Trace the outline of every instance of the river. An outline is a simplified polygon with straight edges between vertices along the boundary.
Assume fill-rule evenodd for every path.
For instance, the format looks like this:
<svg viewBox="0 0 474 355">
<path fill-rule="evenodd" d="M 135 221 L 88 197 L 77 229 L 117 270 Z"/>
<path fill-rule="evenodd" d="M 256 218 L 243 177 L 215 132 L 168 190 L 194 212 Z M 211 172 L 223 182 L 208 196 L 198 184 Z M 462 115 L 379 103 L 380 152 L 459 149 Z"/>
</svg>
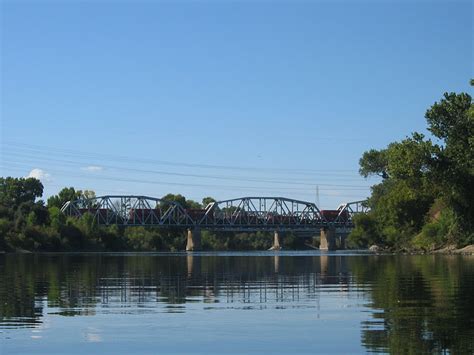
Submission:
<svg viewBox="0 0 474 355">
<path fill-rule="evenodd" d="M 0 354 L 157 354 L 237 354 L 392 353 L 444 353 L 463 354 L 474 353 L 474 256 L 424 255 L 417 256 L 375 255 L 353 252 L 289 252 L 160 253 L 20 254 L 0 254 Z"/>
</svg>

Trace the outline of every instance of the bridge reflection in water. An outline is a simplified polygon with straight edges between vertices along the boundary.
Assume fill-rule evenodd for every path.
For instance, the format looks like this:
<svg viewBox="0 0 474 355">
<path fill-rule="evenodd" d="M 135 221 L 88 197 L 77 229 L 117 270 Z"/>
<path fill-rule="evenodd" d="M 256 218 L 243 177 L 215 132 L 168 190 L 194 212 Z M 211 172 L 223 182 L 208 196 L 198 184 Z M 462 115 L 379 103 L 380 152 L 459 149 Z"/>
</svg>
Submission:
<svg viewBox="0 0 474 355">
<path fill-rule="evenodd" d="M 318 308 L 318 301 L 321 292 L 336 292 L 339 296 L 352 286 L 346 256 L 304 256 L 296 258 L 283 255 L 247 256 L 237 254 L 227 257 L 212 255 L 187 255 L 127 255 L 51 255 L 47 256 L 11 255 L 4 256 L 4 270 L 8 270 L 9 275 L 3 275 L 5 282 L 3 289 L 10 291 L 0 293 L 1 322 L 17 326 L 35 326 L 45 316 L 44 312 L 67 315 L 89 315 L 104 312 L 123 312 L 124 308 L 139 312 L 143 310 L 154 312 L 185 312 L 187 303 L 205 302 L 210 308 L 229 307 L 296 307 Z M 31 283 L 16 283 L 20 278 L 26 278 Z"/>
<path fill-rule="evenodd" d="M 150 302 L 157 302 L 175 305 L 201 301 L 210 304 L 233 304 L 250 306 L 259 308 L 263 304 L 282 307 L 286 303 L 292 303 L 296 300 L 318 300 L 320 291 L 327 292 L 334 286 L 337 292 L 348 291 L 350 280 L 345 258 L 340 256 L 324 256 L 318 257 L 305 264 L 304 269 L 309 268 L 307 273 L 303 271 L 303 265 L 296 265 L 283 256 L 277 255 L 266 257 L 264 262 L 259 264 L 260 270 L 234 270 L 231 263 L 223 265 L 212 257 L 204 256 L 186 255 L 186 273 L 169 274 L 161 272 L 150 277 L 109 277 L 99 280 L 96 296 L 102 305 L 120 302 L 145 305 Z M 167 307 L 166 310 L 171 312 L 184 311 L 184 307 Z M 317 303 L 305 306 L 308 307 L 318 307 Z M 238 264 L 240 257 L 235 257 Z"/>
</svg>

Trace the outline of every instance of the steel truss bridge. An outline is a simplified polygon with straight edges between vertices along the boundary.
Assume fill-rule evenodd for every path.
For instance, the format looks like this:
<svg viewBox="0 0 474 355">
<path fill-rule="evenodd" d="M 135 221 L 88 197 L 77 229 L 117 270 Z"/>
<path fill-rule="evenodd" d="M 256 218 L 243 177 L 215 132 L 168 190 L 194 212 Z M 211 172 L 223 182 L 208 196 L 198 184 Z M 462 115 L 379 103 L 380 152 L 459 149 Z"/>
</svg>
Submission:
<svg viewBox="0 0 474 355">
<path fill-rule="evenodd" d="M 356 214 L 368 212 L 368 208 L 363 200 L 342 204 L 335 210 L 320 210 L 314 203 L 280 197 L 246 197 L 209 203 L 204 209 L 188 209 L 176 202 L 145 196 L 134 196 L 108 195 L 87 199 L 80 199 L 66 202 L 61 210 L 66 216 L 80 217 L 88 213 L 93 216 L 93 223 L 100 225 L 143 226 L 150 226 L 167 228 L 200 229 L 231 231 L 314 231 L 326 228 L 351 229 L 353 225 L 353 218 Z"/>
</svg>

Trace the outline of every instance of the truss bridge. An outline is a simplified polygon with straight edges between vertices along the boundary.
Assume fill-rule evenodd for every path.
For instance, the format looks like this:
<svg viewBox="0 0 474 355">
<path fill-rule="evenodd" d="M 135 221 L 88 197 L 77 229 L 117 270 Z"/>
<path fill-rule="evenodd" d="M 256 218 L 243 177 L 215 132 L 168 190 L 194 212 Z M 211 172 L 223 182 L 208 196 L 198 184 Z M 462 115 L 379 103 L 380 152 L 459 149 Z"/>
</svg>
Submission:
<svg viewBox="0 0 474 355">
<path fill-rule="evenodd" d="M 323 231 L 339 231 L 339 233 L 348 233 L 353 227 L 353 217 L 360 213 L 365 213 L 369 210 L 364 200 L 341 204 L 336 210 L 321 210 L 314 203 L 281 197 L 246 197 L 214 202 L 201 209 L 190 209 L 175 202 L 147 196 L 124 195 L 108 195 L 86 199 L 80 199 L 66 202 L 61 210 L 66 216 L 79 217 L 88 214 L 92 216 L 92 223 L 100 225 L 141 226 L 188 229 L 188 239 L 193 240 L 193 231 L 195 235 L 202 229 L 218 231 L 250 232 L 255 231 L 262 231 L 275 232 L 275 239 L 278 233 L 290 231 L 301 235 Z M 279 248 L 279 243 L 274 244 L 275 248 Z"/>
</svg>

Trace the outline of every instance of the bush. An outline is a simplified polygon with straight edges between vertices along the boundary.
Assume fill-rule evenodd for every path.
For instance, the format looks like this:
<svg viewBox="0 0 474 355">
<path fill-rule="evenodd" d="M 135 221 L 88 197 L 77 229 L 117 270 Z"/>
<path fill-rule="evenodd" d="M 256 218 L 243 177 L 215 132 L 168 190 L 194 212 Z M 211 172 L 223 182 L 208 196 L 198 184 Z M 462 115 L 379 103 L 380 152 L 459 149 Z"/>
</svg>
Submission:
<svg viewBox="0 0 474 355">
<path fill-rule="evenodd" d="M 433 219 L 429 222 L 425 224 L 420 233 L 413 238 L 412 244 L 417 248 L 425 250 L 431 250 L 446 244 L 455 243 L 457 231 L 457 225 L 455 216 L 452 210 L 446 208 L 437 215 L 437 219 Z"/>
<path fill-rule="evenodd" d="M 365 248 L 371 245 L 379 243 L 382 241 L 381 235 L 377 228 L 377 222 L 374 216 L 370 214 L 362 214 L 354 216 L 354 221 L 355 227 L 350 233 L 347 241 L 349 247 L 354 248 Z"/>
</svg>

